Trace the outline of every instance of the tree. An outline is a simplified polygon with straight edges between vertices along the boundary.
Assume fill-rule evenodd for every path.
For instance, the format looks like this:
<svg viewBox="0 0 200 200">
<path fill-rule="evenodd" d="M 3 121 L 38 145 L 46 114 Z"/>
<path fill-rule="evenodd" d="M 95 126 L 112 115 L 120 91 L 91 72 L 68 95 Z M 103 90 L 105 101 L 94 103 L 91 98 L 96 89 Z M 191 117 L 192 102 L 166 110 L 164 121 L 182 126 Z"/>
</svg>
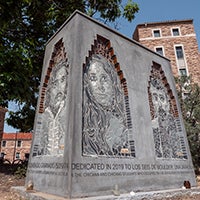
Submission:
<svg viewBox="0 0 200 200">
<path fill-rule="evenodd" d="M 1 0 L 0 5 L 0 88 L 0 105 L 7 107 L 9 101 L 13 101 L 20 106 L 17 111 L 9 113 L 8 124 L 22 131 L 32 131 L 38 93 L 38 89 L 40 82 L 40 78 L 44 53 L 44 48 L 45 44 L 48 40 L 68 17 L 77 9 L 93 17 L 97 17 L 106 22 L 113 22 L 118 18 L 123 17 L 130 21 L 134 20 L 135 13 L 139 10 L 138 5 L 130 0 L 124 6 L 122 0 L 50 0 L 22 0 L 18 1 L 14 0 Z"/>
<path fill-rule="evenodd" d="M 176 79 L 177 86 L 179 99 L 181 106 L 184 122 L 191 153 L 192 155 L 193 163 L 196 170 L 199 171 L 200 163 L 200 154 L 199 156 L 200 148 L 200 88 L 198 84 L 193 82 L 192 81 L 190 77 L 183 76 Z"/>
</svg>

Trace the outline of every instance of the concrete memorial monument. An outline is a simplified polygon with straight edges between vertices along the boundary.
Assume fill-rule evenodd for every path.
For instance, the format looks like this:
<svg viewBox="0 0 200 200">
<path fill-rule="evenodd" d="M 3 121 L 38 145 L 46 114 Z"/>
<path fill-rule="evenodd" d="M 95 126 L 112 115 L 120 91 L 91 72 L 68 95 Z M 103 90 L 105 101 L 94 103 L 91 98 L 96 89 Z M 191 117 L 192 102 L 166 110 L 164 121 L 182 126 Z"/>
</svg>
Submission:
<svg viewBox="0 0 200 200">
<path fill-rule="evenodd" d="M 41 80 L 41 85 L 34 127 L 34 136 L 27 174 L 26 184 L 32 184 L 35 190 L 70 198 L 118 194 L 117 187 L 120 193 L 128 193 L 132 191 L 145 191 L 176 188 L 181 188 L 185 181 L 189 181 L 191 186 L 195 186 L 196 182 L 180 109 L 177 98 L 174 80 L 172 74 L 169 60 L 157 54 L 83 14 L 76 11 L 47 43 Z"/>
</svg>

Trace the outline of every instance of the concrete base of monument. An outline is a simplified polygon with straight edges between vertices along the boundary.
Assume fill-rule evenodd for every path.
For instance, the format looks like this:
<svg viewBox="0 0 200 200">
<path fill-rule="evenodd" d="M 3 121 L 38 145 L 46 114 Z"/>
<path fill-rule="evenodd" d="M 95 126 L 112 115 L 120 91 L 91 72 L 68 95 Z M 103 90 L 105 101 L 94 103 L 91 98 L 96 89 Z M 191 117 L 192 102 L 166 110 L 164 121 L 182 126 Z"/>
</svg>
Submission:
<svg viewBox="0 0 200 200">
<path fill-rule="evenodd" d="M 113 195 L 92 197 L 72 198 L 74 200 L 125 200 L 145 200 L 143 199 L 154 200 L 169 199 L 169 198 L 173 200 L 177 198 L 178 199 L 186 199 L 184 198 L 185 196 L 188 200 L 188 197 L 192 198 L 193 196 L 197 197 L 197 195 L 200 199 L 200 187 L 194 187 L 190 189 L 181 189 L 183 188 L 177 189 L 164 190 L 145 192 L 137 192 L 131 191 L 131 192 L 127 194 Z M 11 190 L 14 193 L 16 193 L 22 197 L 22 199 L 31 200 L 68 200 L 68 198 L 61 197 L 49 194 L 36 191 L 32 190 L 33 191 L 28 191 L 23 187 L 12 187 Z"/>
</svg>

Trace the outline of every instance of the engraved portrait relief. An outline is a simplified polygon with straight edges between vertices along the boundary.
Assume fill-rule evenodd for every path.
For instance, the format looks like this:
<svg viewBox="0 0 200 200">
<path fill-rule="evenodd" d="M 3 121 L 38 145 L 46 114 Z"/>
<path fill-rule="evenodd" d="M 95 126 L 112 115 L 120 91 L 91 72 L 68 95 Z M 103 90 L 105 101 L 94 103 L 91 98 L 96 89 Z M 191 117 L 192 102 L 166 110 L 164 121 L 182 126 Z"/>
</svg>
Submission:
<svg viewBox="0 0 200 200">
<path fill-rule="evenodd" d="M 161 158 L 177 158 L 181 159 L 183 158 L 187 158 L 183 136 L 182 128 L 181 126 L 177 108 L 175 99 L 163 71 L 162 70 L 160 65 L 155 63 L 153 65 L 149 82 L 149 86 L 148 90 L 150 106 L 152 121 L 153 136 L 154 140 L 156 157 Z"/>
<path fill-rule="evenodd" d="M 124 91 L 119 77 L 115 68 L 111 62 L 102 55 L 105 55 L 105 50 L 103 50 L 104 40 L 102 44 L 101 39 L 99 42 L 101 45 L 94 46 L 92 50 L 93 54 L 88 58 L 86 63 L 84 67 L 83 79 L 83 125 L 82 146 L 83 156 L 106 156 L 110 157 L 123 156 L 128 156 L 135 157 L 134 141 L 130 135 L 133 134 L 131 130 L 131 119 L 128 119 L 127 112 L 130 114 L 130 110 L 126 111 L 125 98 Z M 100 46 L 103 53 L 99 53 Z M 125 78 L 122 82 L 125 82 Z"/>
<path fill-rule="evenodd" d="M 37 122 L 36 135 L 39 135 L 39 141 L 38 148 L 36 145 L 35 152 L 36 155 L 63 155 L 64 147 L 64 131 L 66 130 L 64 121 L 66 113 L 66 105 L 68 82 L 68 74 L 69 66 L 66 57 L 66 53 L 65 53 L 62 40 L 61 40 L 55 45 L 54 49 L 47 73 L 43 86 L 40 104 L 38 121 Z"/>
</svg>

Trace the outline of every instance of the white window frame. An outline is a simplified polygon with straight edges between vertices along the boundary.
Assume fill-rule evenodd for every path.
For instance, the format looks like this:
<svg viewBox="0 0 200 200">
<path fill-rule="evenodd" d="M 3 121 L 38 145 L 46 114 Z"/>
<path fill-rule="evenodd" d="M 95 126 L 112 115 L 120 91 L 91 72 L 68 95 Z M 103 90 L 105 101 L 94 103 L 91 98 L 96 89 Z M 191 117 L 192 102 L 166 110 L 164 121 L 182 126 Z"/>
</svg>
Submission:
<svg viewBox="0 0 200 200">
<path fill-rule="evenodd" d="M 186 68 L 179 68 L 179 75 L 182 76 L 188 76 L 188 73 Z M 186 72 L 186 74 L 185 75 L 180 72 L 183 70 L 187 71 Z"/>
<path fill-rule="evenodd" d="M 180 27 L 172 27 L 171 30 L 171 34 L 173 37 L 177 37 L 181 36 L 181 34 Z M 174 35 L 173 32 L 174 29 L 178 29 L 179 33 L 179 35 Z"/>
<path fill-rule="evenodd" d="M 181 75 L 180 70 L 182 69 L 186 69 L 187 76 L 189 76 L 189 71 L 188 70 L 186 57 L 184 47 L 182 44 L 178 44 L 174 45 L 174 53 L 176 61 L 178 73 L 180 77 Z M 185 68 L 183 68 L 179 67 L 179 60 L 178 62 L 179 58 L 178 60 L 176 52 L 176 47 L 182 47 L 183 52 L 183 56 L 185 64 Z"/>
<path fill-rule="evenodd" d="M 158 48 L 162 48 L 163 54 L 162 56 L 165 56 L 165 53 L 164 46 L 155 46 L 154 49 L 154 51 L 160 55 L 162 54 L 160 54 L 155 50 Z"/>
<path fill-rule="evenodd" d="M 20 152 L 16 152 L 15 157 L 15 159 L 20 159 L 21 155 L 20 156 Z M 17 157 L 18 154 L 19 157 Z"/>
<path fill-rule="evenodd" d="M 5 154 L 6 156 L 5 152 L 1 152 L 0 155 L 1 158 L 5 158 Z"/>
<path fill-rule="evenodd" d="M 161 38 L 162 37 L 162 33 L 161 29 L 157 28 L 159 29 L 152 29 L 152 34 L 153 38 Z M 159 31 L 160 33 L 160 37 L 155 37 L 154 35 L 154 31 Z"/>
</svg>

